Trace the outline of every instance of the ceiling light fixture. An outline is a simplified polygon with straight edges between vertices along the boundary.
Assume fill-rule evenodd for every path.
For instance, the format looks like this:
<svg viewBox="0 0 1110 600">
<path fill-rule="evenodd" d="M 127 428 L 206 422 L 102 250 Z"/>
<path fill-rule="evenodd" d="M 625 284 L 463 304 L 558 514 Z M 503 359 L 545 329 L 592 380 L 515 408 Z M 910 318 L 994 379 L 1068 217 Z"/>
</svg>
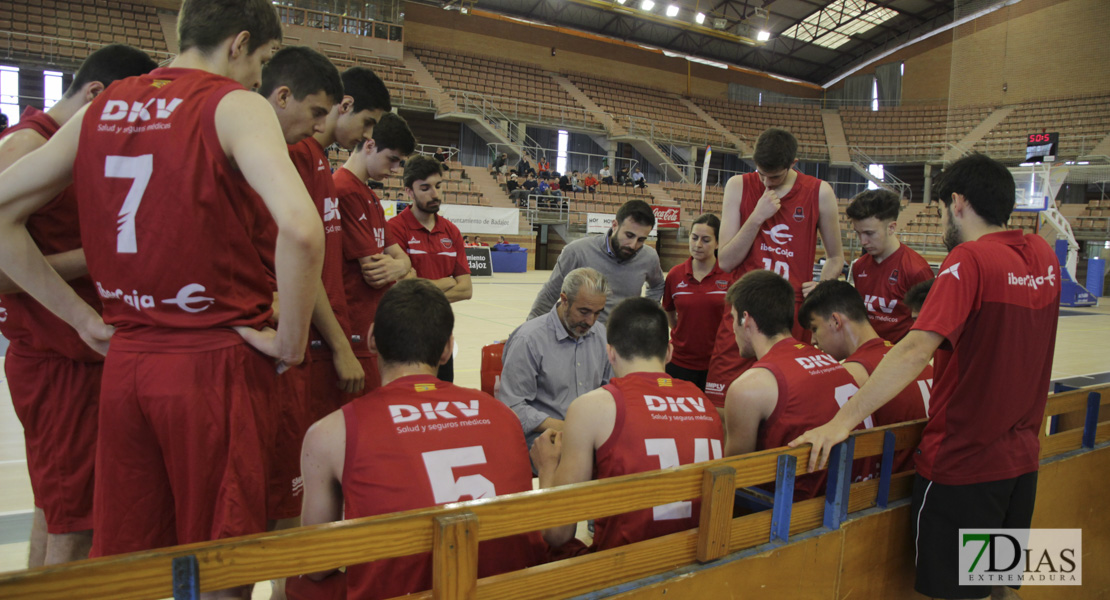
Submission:
<svg viewBox="0 0 1110 600">
<path fill-rule="evenodd" d="M 760 30 L 757 35 L 757 39 L 764 42 L 769 40 L 771 36 L 771 32 L 764 30 Z"/>
<path fill-rule="evenodd" d="M 676 17 L 679 12 L 679 6 L 672 4 L 667 7 L 666 14 L 669 17 Z"/>
<path fill-rule="evenodd" d="M 706 17 L 704 13 L 700 12 L 696 14 L 695 19 L 696 23 L 700 25 L 705 23 L 704 22 Z"/>
<path fill-rule="evenodd" d="M 654 8 L 654 4 L 653 0 L 643 0 L 641 4 L 641 9 L 646 11 L 650 11 Z"/>
</svg>

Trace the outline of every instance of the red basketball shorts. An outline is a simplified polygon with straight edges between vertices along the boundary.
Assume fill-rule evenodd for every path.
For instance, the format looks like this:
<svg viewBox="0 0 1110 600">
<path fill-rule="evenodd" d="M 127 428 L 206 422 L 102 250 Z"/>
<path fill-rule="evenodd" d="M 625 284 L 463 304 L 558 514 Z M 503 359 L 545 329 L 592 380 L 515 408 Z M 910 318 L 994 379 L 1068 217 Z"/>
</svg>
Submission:
<svg viewBox="0 0 1110 600">
<path fill-rule="evenodd" d="M 277 381 L 273 361 L 242 343 L 223 348 L 189 353 L 160 353 L 132 352 L 113 347 L 105 362 L 96 468 L 93 556 L 102 556 L 255 533 L 265 531 L 269 448 L 275 429 L 271 415 Z"/>
<path fill-rule="evenodd" d="M 23 356 L 10 349 L 5 360 L 5 369 L 14 409 L 24 429 L 27 464 L 36 506 L 44 511 L 48 533 L 63 534 L 92 529 L 94 470 L 102 364 L 78 362 L 64 357 Z"/>
</svg>

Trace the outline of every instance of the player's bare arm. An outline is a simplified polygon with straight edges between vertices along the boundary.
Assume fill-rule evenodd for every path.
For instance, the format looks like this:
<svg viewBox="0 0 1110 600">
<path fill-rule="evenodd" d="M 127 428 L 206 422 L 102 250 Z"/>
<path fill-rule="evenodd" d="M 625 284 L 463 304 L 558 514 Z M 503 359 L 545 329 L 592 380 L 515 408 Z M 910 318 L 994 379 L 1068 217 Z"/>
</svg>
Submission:
<svg viewBox="0 0 1110 600">
<path fill-rule="evenodd" d="M 301 470 L 304 481 L 304 497 L 301 517 L 303 525 L 313 525 L 341 520 L 343 503 L 341 483 L 346 446 L 346 427 L 342 410 L 337 410 L 314 424 L 306 433 L 301 454 Z M 335 569 L 307 575 L 312 579 L 319 580 L 335 572 Z"/>
<path fill-rule="evenodd" d="M 312 315 L 312 323 L 317 329 L 332 352 L 333 363 L 337 373 L 337 386 L 346 393 L 355 393 L 362 390 L 365 384 L 365 372 L 354 354 L 350 341 L 336 318 L 322 281 L 318 279 Z"/>
<path fill-rule="evenodd" d="M 863 365 L 857 362 L 845 362 L 841 364 L 852 376 L 856 382 L 857 386 L 862 387 L 870 377 Z"/>
<path fill-rule="evenodd" d="M 721 239 L 728 241 L 718 250 L 718 262 L 722 270 L 731 271 L 738 267 L 748 255 L 763 223 L 777 212 L 781 206 L 781 201 L 772 189 L 767 189 L 761 197 L 752 213 L 745 222 L 740 223 L 740 210 L 743 193 L 743 176 L 733 176 L 726 185 L 722 212 Z"/>
<path fill-rule="evenodd" d="M 666 311 L 669 326 L 672 330 L 677 327 L 677 312 L 672 310 L 673 311 Z"/>
<path fill-rule="evenodd" d="M 827 424 L 807 432 L 790 442 L 789 447 L 795 447 L 808 443 L 813 444 L 810 455 L 809 471 L 825 468 L 832 447 L 846 439 L 853 428 L 897 395 L 916 378 L 929 362 L 944 338 L 938 333 L 912 329 L 902 341 L 889 351 L 864 385 L 838 412 L 836 416 Z"/>
<path fill-rule="evenodd" d="M 597 389 L 581 396 L 569 405 L 562 437 L 562 449 L 554 471 L 540 475 L 540 486 L 544 488 L 579 483 L 592 480 L 593 476 L 595 452 L 609 437 L 614 427 L 616 410 L 612 395 L 604 389 Z M 576 525 L 572 524 L 551 528 L 544 531 L 543 537 L 552 548 L 561 546 L 574 537 Z M 538 439 L 535 445 L 548 440 L 546 435 Z M 550 460 L 546 466 L 550 468 Z"/>
<path fill-rule="evenodd" d="M 455 282 L 454 286 L 444 291 L 448 301 L 452 303 L 464 300 L 468 300 L 472 298 L 473 290 L 472 286 L 471 275 L 467 274 L 463 275 L 459 275 L 454 278 Z"/>
<path fill-rule="evenodd" d="M 0 174 L 0 269 L 21 289 L 26 291 L 47 308 L 76 329 L 84 341 L 100 353 L 105 354 L 113 329 L 105 324 L 96 310 L 82 300 L 50 265 L 26 230 L 26 220 L 35 212 L 47 204 L 72 181 L 72 167 L 76 155 L 85 108 L 83 108 L 44 145 L 23 157 Z"/>
<path fill-rule="evenodd" d="M 5 170 L 21 158 L 43 146 L 47 139 L 35 131 L 27 128 L 7 135 L 0 142 L 0 171 Z"/>
<path fill-rule="evenodd" d="M 821 272 L 821 281 L 834 280 L 840 277 L 845 264 L 839 220 L 839 211 L 835 195 L 830 185 L 826 182 L 821 182 L 819 193 L 819 216 L 818 229 L 827 258 Z M 817 282 L 803 282 L 803 295 L 808 295 L 809 291 L 815 287 Z"/>
<path fill-rule="evenodd" d="M 411 269 L 411 261 L 406 253 L 402 250 L 397 243 L 386 248 L 382 254 L 359 258 L 364 281 L 372 288 L 379 289 L 391 283 L 402 279 Z"/>
<path fill-rule="evenodd" d="M 255 93 L 243 90 L 230 92 L 220 102 L 216 109 L 215 120 L 219 140 L 228 156 L 263 200 L 278 226 L 276 250 L 276 270 L 278 290 L 281 295 L 283 316 L 276 333 L 269 333 L 240 330 L 241 335 L 256 348 L 279 360 L 279 369 L 302 362 L 307 341 L 309 322 L 322 269 L 324 232 L 321 219 L 298 173 L 292 163 L 276 115 L 266 99 Z"/>
<path fill-rule="evenodd" d="M 730 386 L 726 397 L 725 412 L 726 432 L 725 455 L 730 456 L 749 453 L 756 451 L 759 425 L 771 415 L 777 403 L 778 393 L 778 384 L 773 374 L 766 369 L 754 368 L 745 372 Z"/>
<path fill-rule="evenodd" d="M 49 264 L 64 280 L 69 281 L 88 275 L 87 265 L 83 248 L 46 256 L 46 260 Z M 23 292 L 12 280 L 0 272 L 0 294 L 10 294 Z"/>
</svg>

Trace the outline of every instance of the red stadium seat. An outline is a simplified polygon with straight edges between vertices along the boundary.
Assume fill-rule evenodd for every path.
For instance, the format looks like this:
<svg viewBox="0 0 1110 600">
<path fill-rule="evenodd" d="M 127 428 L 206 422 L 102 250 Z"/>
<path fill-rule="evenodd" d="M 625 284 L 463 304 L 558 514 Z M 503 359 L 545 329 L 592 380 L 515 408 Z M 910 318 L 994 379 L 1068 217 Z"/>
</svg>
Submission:
<svg viewBox="0 0 1110 600">
<path fill-rule="evenodd" d="M 502 355 L 504 350 L 505 342 L 501 341 L 486 345 L 482 348 L 480 373 L 481 379 L 481 390 L 491 395 L 495 395 L 495 390 L 499 384 L 499 380 L 502 369 Z"/>
</svg>

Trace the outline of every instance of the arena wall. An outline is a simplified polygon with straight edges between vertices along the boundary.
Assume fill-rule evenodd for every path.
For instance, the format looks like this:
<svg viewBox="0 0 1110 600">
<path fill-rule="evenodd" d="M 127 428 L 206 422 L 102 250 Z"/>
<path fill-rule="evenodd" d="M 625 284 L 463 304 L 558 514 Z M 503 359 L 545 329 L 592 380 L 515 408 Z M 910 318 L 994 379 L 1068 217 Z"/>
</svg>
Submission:
<svg viewBox="0 0 1110 600">
<path fill-rule="evenodd" d="M 664 57 L 661 53 L 647 50 L 633 44 L 606 41 L 562 32 L 552 27 L 534 26 L 472 13 L 467 15 L 412 3 L 405 3 L 405 42 L 420 45 L 431 45 L 438 49 L 485 55 L 536 64 L 541 68 L 563 72 L 581 72 L 661 89 L 680 94 L 686 94 L 688 64 L 691 72 L 691 93 L 696 96 L 726 98 L 728 82 L 752 86 L 797 96 L 820 98 L 822 93 L 817 86 L 790 83 L 766 76 L 734 70 L 724 70 L 688 62 L 684 59 Z"/>
</svg>

